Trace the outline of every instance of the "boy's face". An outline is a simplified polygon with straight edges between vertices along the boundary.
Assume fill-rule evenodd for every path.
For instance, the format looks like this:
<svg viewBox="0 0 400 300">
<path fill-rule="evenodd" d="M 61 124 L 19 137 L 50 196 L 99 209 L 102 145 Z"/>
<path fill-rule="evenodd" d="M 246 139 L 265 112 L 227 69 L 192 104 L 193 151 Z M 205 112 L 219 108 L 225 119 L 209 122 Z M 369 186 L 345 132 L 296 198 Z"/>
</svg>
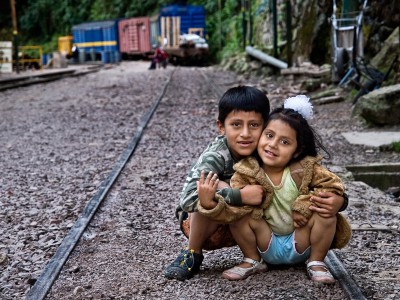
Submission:
<svg viewBox="0 0 400 300">
<path fill-rule="evenodd" d="M 259 139 L 263 130 L 264 121 L 261 113 L 253 111 L 248 112 L 244 111 L 236 110 L 229 113 L 223 124 L 218 119 L 217 124 L 221 134 L 226 136 L 228 146 L 235 161 L 250 155 L 256 150 Z"/>
</svg>

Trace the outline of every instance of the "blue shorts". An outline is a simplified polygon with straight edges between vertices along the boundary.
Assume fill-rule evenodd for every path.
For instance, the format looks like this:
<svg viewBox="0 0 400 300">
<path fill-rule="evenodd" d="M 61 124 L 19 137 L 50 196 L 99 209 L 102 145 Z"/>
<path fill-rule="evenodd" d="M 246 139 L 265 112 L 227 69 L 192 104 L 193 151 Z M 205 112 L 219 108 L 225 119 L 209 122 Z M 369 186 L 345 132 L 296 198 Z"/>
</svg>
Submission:
<svg viewBox="0 0 400 300">
<path fill-rule="evenodd" d="M 264 261 L 270 264 L 280 265 L 281 264 L 296 264 L 305 262 L 309 258 L 311 250 L 309 246 L 302 254 L 297 252 L 295 245 L 295 232 L 287 235 L 276 235 L 272 233 L 270 242 L 267 249 L 264 253 L 258 249 L 259 252 Z"/>
</svg>

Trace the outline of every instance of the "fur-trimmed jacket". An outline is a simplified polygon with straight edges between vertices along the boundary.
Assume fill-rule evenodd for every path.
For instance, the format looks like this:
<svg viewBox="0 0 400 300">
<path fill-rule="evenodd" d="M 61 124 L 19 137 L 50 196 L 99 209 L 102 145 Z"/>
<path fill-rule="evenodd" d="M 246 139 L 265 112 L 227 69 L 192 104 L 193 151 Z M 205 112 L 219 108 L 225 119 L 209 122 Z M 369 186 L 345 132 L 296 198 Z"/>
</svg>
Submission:
<svg viewBox="0 0 400 300">
<path fill-rule="evenodd" d="M 200 213 L 220 223 L 232 223 L 250 213 L 254 219 L 261 219 L 272 200 L 274 189 L 266 178 L 266 174 L 254 157 L 247 157 L 234 165 L 235 172 L 231 180 L 231 188 L 242 188 L 248 185 L 260 185 L 263 187 L 265 196 L 260 206 L 233 206 L 226 203 L 223 198 L 217 194 L 214 200 L 218 203 L 215 208 L 208 210 L 203 208 L 199 201 L 197 207 Z M 308 156 L 300 161 L 293 163 L 289 166 L 290 173 L 299 191 L 299 195 L 293 204 L 292 211 L 298 212 L 308 219 L 311 217 L 313 212 L 309 209 L 311 196 L 320 192 L 332 192 L 342 196 L 344 192 L 344 186 L 340 178 L 323 167 L 318 163 L 322 158 Z M 338 212 L 338 217 L 335 236 L 330 248 L 342 248 L 349 242 L 351 235 L 351 227 L 347 220 Z"/>
</svg>

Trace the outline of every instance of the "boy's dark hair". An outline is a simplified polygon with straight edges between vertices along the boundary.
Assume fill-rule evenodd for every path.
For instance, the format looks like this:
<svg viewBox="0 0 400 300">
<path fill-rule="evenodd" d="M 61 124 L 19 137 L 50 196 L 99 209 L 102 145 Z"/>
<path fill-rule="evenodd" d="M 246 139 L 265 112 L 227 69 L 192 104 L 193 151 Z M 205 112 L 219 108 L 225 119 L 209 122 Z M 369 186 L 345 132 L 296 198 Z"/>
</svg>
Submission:
<svg viewBox="0 0 400 300">
<path fill-rule="evenodd" d="M 280 120 L 286 123 L 293 129 L 296 131 L 297 144 L 296 155 L 290 162 L 300 161 L 302 159 L 307 156 L 317 156 L 320 149 L 327 154 L 327 159 L 331 155 L 322 143 L 322 139 L 315 130 L 311 127 L 307 121 L 301 114 L 296 111 L 292 109 L 276 108 L 271 113 L 267 122 L 266 127 L 270 121 L 275 120 Z"/>
<path fill-rule="evenodd" d="M 270 105 L 269 100 L 265 94 L 258 89 L 254 87 L 248 86 L 239 86 L 228 89 L 221 98 L 219 102 L 219 111 L 218 120 L 223 123 L 230 112 L 235 111 L 245 111 L 247 112 L 254 111 L 262 114 L 264 121 L 267 121 L 269 115 L 270 109 Z"/>
</svg>

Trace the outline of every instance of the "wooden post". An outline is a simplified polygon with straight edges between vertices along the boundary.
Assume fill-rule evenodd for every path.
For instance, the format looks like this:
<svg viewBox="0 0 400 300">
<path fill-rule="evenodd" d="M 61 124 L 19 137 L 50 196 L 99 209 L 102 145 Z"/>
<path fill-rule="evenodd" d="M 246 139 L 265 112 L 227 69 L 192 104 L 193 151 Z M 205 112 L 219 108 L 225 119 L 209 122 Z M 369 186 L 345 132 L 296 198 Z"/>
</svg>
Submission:
<svg viewBox="0 0 400 300">
<path fill-rule="evenodd" d="M 278 56 L 278 40 L 277 23 L 278 23 L 277 18 L 277 0 L 274 0 L 272 1 L 273 5 L 272 9 L 273 11 L 273 41 L 274 57 L 277 58 Z"/>
<path fill-rule="evenodd" d="M 177 17 L 177 26 L 176 30 L 177 42 L 177 46 L 179 49 L 179 44 L 180 38 L 179 40 L 181 29 L 181 17 Z"/>
<path fill-rule="evenodd" d="M 249 5 L 248 11 L 249 13 L 249 43 L 252 47 L 253 45 L 253 22 L 252 5 L 252 1 L 250 0 L 248 1 Z"/>
<path fill-rule="evenodd" d="M 162 43 L 163 39 L 167 37 L 166 34 L 165 29 L 166 17 L 162 17 L 160 18 L 161 22 L 161 40 L 157 41 L 160 43 Z M 168 43 L 171 43 L 169 42 L 171 41 L 167 40 Z"/>
<path fill-rule="evenodd" d="M 169 43 L 173 44 L 173 35 L 171 35 L 171 24 L 172 20 L 170 19 L 173 17 L 166 17 L 166 36 L 168 41 L 172 41 Z"/>
<path fill-rule="evenodd" d="M 246 12 L 246 0 L 242 0 L 241 2 L 242 18 L 242 22 L 243 44 L 243 50 L 244 50 L 246 46 L 247 32 Z"/>
<path fill-rule="evenodd" d="M 292 21 L 291 8 L 291 0 L 286 0 L 286 28 L 287 32 L 286 36 L 287 44 L 287 61 L 289 69 L 292 65 L 292 26 L 291 19 Z"/>
<path fill-rule="evenodd" d="M 16 72 L 19 73 L 19 66 L 18 47 L 18 39 L 17 20 L 16 15 L 15 2 L 14 0 L 10 0 L 11 11 L 12 15 L 13 31 L 13 40 L 14 50 L 14 54 L 16 58 Z"/>
<path fill-rule="evenodd" d="M 219 23 L 218 21 L 219 25 L 219 48 L 221 51 L 222 47 L 222 11 L 221 0 L 218 0 L 219 16 L 218 14 Z"/>
<path fill-rule="evenodd" d="M 177 18 L 175 17 L 171 17 L 171 25 L 172 27 L 170 33 L 171 31 L 172 37 L 172 41 L 174 48 L 177 42 L 178 37 L 176 33 L 177 32 L 176 27 L 177 29 Z"/>
</svg>

